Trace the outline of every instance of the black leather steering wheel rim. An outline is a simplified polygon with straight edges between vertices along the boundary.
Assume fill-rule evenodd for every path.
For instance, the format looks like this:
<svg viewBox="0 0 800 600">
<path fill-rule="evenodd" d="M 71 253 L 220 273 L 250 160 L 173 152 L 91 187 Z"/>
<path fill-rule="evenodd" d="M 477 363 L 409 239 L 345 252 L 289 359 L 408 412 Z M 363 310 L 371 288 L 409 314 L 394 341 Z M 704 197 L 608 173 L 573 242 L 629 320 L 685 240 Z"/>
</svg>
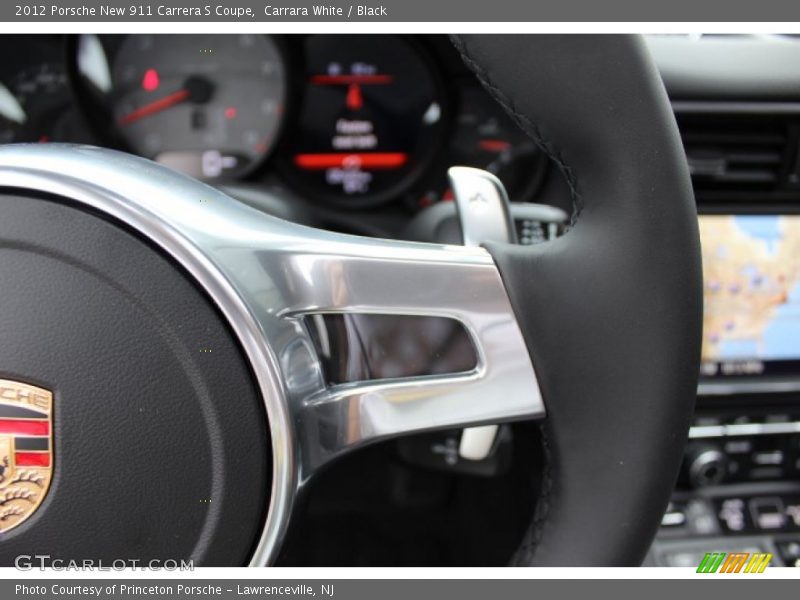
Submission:
<svg viewBox="0 0 800 600">
<path fill-rule="evenodd" d="M 558 166 L 568 182 L 574 207 L 570 231 L 560 240 L 533 248 L 487 243 L 507 288 L 535 367 L 549 415 L 541 427 L 547 464 L 534 518 L 513 561 L 518 565 L 628 566 L 641 564 L 655 534 L 677 476 L 696 395 L 702 324 L 702 276 L 696 210 L 685 156 L 666 92 L 642 39 L 637 36 L 601 35 L 474 36 L 454 36 L 452 40 L 462 57 L 488 91 Z"/>
</svg>

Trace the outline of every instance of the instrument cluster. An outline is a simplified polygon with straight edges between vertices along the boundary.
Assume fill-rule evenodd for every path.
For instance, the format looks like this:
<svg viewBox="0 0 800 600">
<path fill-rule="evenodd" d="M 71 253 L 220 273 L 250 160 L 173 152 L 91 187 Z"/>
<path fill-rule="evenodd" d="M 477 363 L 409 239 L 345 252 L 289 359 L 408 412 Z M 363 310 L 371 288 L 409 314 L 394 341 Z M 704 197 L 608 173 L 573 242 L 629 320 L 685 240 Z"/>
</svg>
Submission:
<svg viewBox="0 0 800 600">
<path fill-rule="evenodd" d="M 444 36 L 330 35 L 277 36 L 263 35 L 136 35 L 0 36 L 0 45 L 8 59 L 0 66 L 0 143 L 29 142 L 89 143 L 135 153 L 214 184 L 278 180 L 306 199 L 333 206 L 357 209 L 400 201 L 415 209 L 453 198 L 446 179 L 446 167 L 456 164 L 486 168 L 506 182 L 512 201 L 530 201 L 540 185 L 548 161 L 465 69 Z"/>
</svg>

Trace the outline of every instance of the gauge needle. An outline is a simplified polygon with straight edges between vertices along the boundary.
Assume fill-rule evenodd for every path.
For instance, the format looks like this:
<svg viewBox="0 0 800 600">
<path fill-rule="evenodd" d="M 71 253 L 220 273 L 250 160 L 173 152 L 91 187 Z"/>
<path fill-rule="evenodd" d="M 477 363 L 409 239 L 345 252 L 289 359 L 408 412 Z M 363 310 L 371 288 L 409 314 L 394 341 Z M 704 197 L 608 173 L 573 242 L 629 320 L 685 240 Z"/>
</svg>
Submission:
<svg viewBox="0 0 800 600">
<path fill-rule="evenodd" d="M 124 126 L 130 124 L 163 111 L 186 101 L 191 101 L 196 104 L 201 104 L 207 102 L 211 97 L 213 88 L 211 83 L 202 78 L 194 77 L 190 77 L 186 82 L 182 88 L 166 96 L 142 106 L 122 116 L 119 120 L 119 125 Z"/>
<path fill-rule="evenodd" d="M 135 122 L 141 119 L 160 112 L 185 101 L 189 98 L 190 94 L 188 89 L 181 89 L 162 98 L 149 103 L 130 112 L 119 119 L 119 124 L 124 126 Z"/>
</svg>

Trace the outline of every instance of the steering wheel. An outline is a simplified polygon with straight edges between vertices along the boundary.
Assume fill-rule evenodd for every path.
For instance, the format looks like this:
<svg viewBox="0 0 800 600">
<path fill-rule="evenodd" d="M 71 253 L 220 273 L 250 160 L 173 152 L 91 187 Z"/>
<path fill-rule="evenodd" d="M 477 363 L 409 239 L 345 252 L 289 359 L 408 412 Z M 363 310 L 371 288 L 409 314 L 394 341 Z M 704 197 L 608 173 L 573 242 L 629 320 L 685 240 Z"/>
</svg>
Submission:
<svg viewBox="0 0 800 600">
<path fill-rule="evenodd" d="M 693 407 L 698 373 L 702 306 L 698 229 L 686 162 L 667 96 L 642 41 L 632 36 L 469 36 L 452 38 L 463 59 L 491 94 L 563 171 L 575 203 L 569 231 L 559 239 L 533 247 L 496 243 L 467 247 L 367 239 L 308 228 L 268 216 L 190 178 L 127 154 L 83 146 L 10 146 L 0 149 L 0 429 L 0 564 L 32 551 L 60 559 L 193 559 L 197 565 L 267 565 L 276 559 L 299 490 L 329 461 L 370 442 L 414 432 L 539 418 L 546 459 L 541 495 L 514 563 L 521 565 L 636 565 L 642 560 L 655 533 L 677 473 Z M 330 314 L 431 315 L 459 321 L 475 346 L 477 365 L 468 372 L 329 385 L 307 319 Z"/>
</svg>

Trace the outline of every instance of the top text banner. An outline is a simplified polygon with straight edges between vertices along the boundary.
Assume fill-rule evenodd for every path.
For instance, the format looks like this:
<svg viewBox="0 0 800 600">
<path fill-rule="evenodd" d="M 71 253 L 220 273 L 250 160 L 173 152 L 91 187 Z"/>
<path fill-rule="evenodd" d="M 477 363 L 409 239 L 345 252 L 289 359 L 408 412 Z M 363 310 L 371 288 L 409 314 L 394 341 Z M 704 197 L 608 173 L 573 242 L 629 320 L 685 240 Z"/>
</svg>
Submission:
<svg viewBox="0 0 800 600">
<path fill-rule="evenodd" d="M 207 0 L 166 0 L 147 3 L 112 0 L 57 0 L 46 2 L 19 0 L 4 0 L 0 5 L 0 22 L 222 22 L 551 22 L 800 22 L 800 5 L 794 0 L 673 0 L 658 2 L 635 0 L 390 0 L 352 2 L 348 0 L 332 0 L 316 3 L 294 0 L 222 0 L 215 3 Z"/>
</svg>

